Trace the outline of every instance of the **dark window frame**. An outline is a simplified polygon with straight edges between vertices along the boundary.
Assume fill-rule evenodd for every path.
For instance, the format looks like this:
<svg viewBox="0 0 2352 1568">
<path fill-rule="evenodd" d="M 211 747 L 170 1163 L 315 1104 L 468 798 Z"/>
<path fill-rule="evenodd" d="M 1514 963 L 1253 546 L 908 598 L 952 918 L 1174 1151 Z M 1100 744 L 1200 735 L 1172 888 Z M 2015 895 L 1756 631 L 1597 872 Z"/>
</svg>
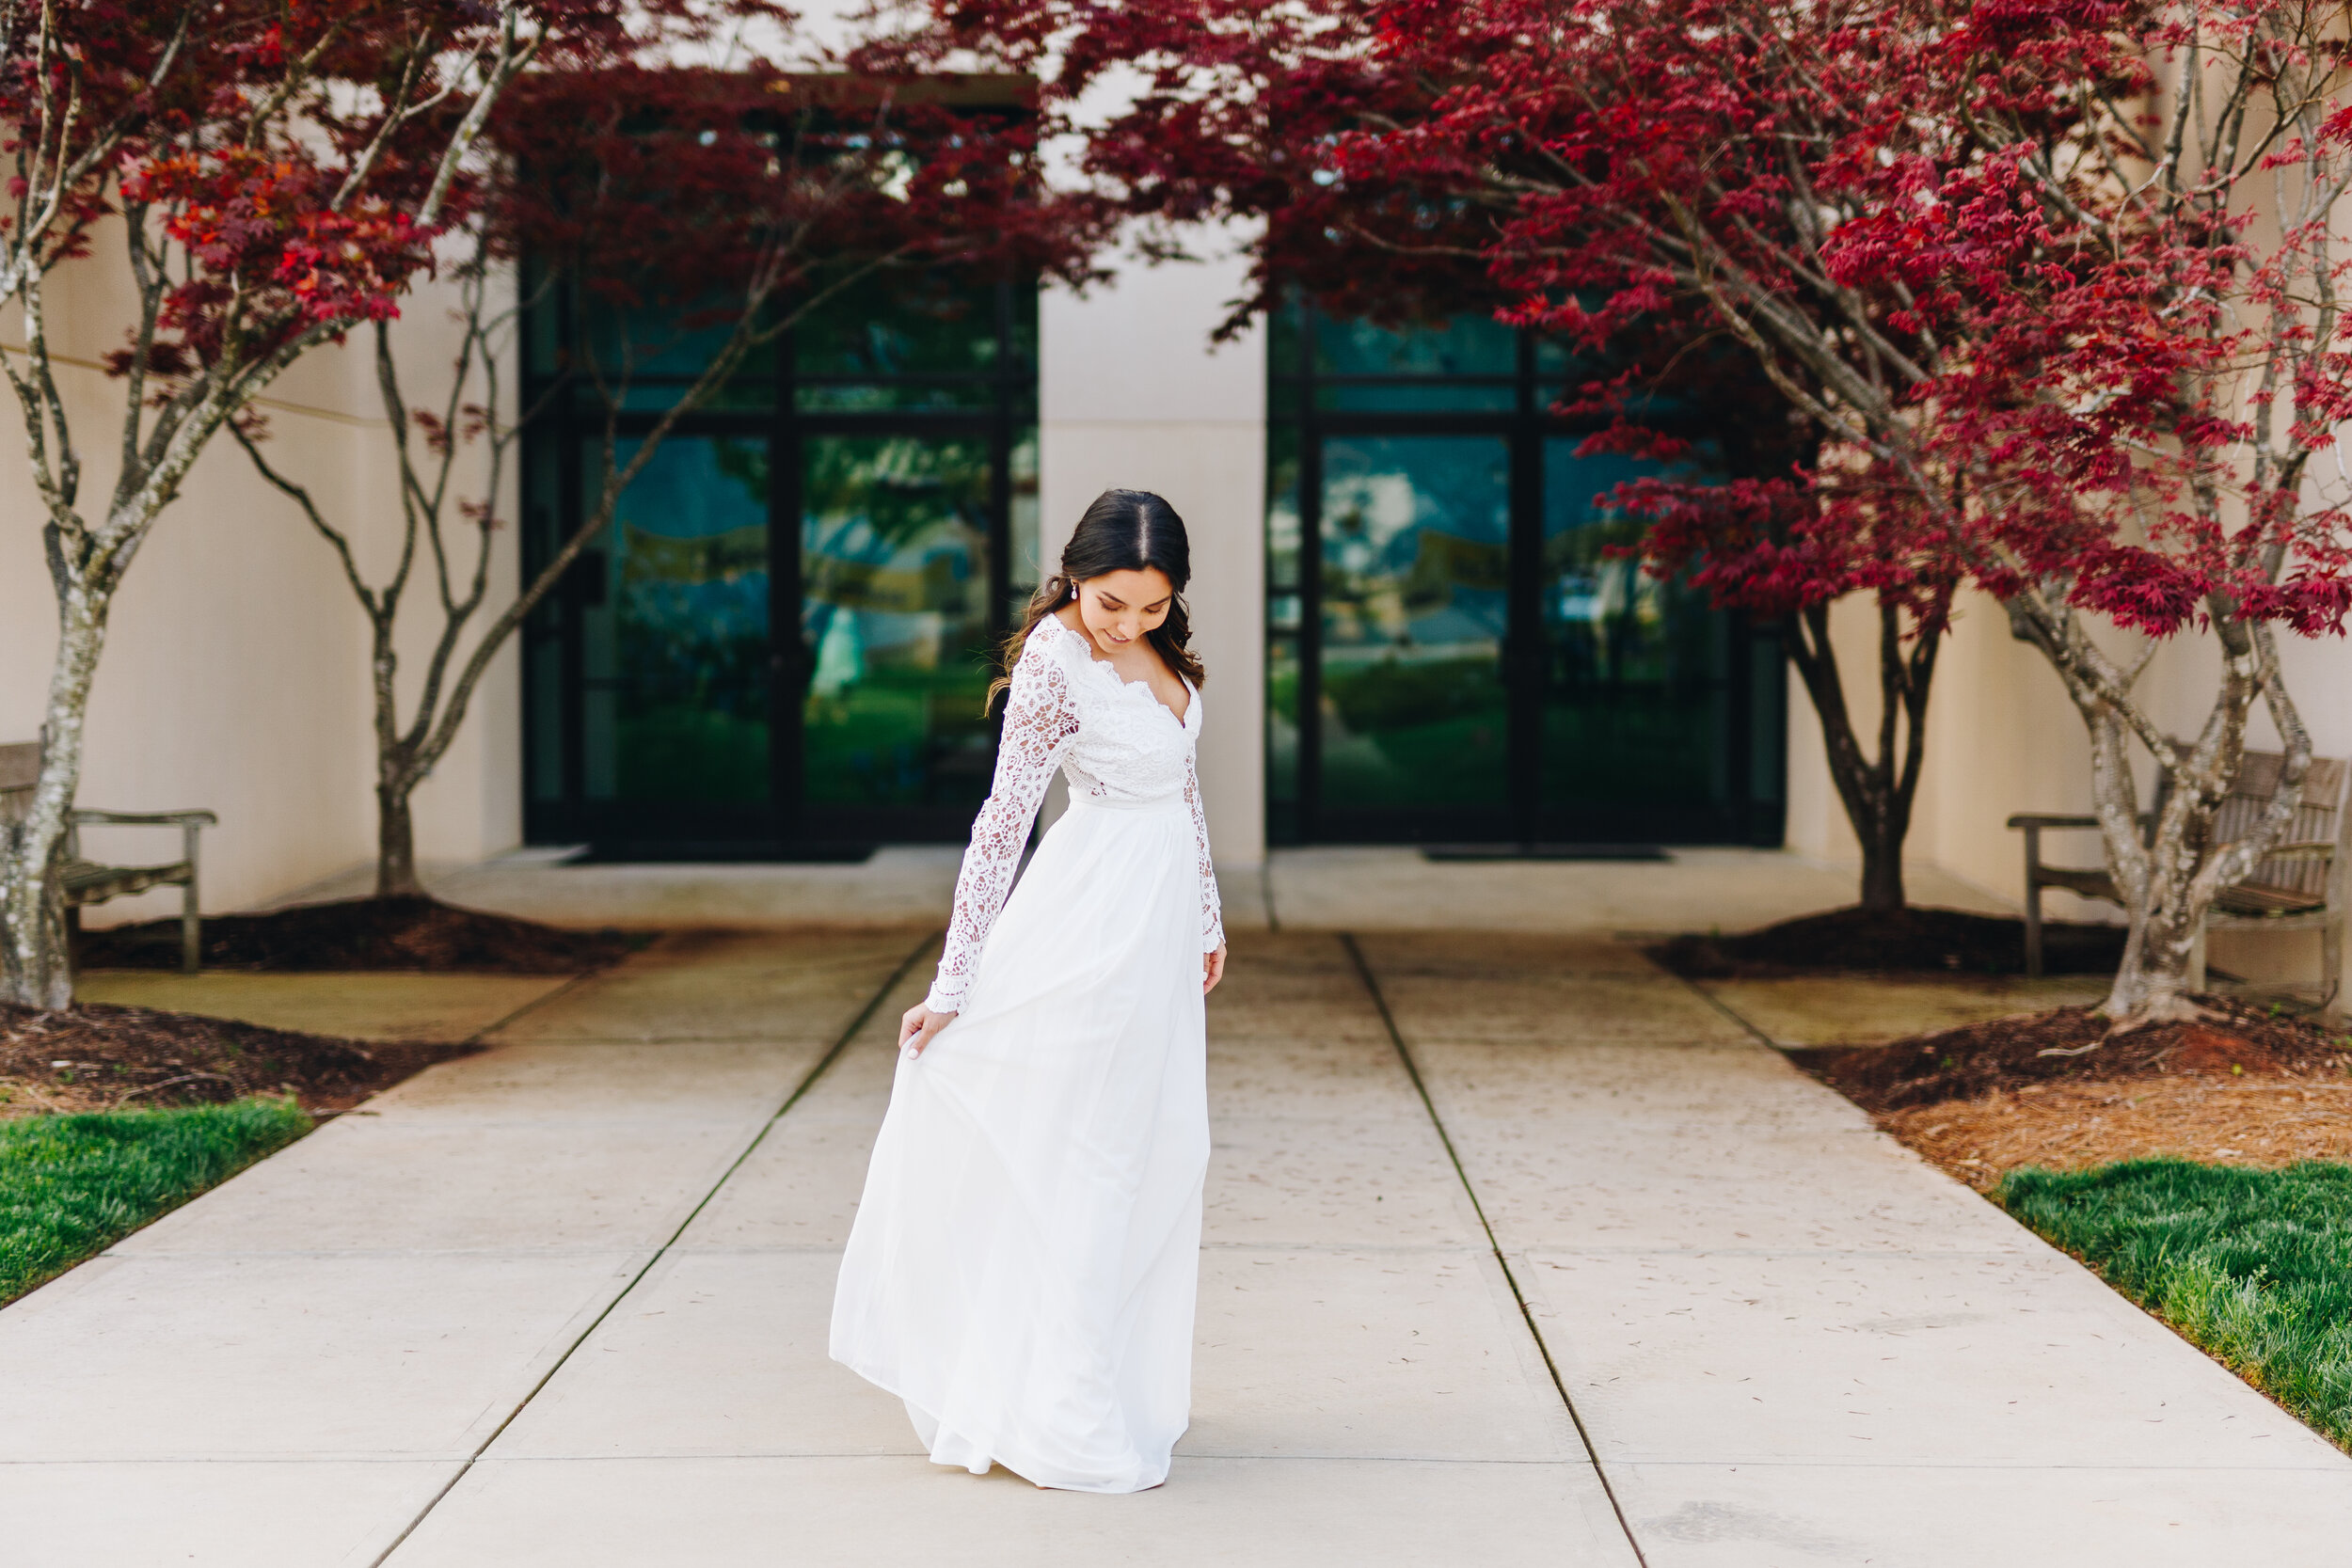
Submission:
<svg viewBox="0 0 2352 1568">
<path fill-rule="evenodd" d="M 1780 845 L 1785 827 L 1785 666 L 1777 626 L 1722 610 L 1729 664 L 1717 680 L 1726 706 L 1718 769 L 1730 783 L 1721 807 L 1704 812 L 1596 809 L 1565 832 L 1560 807 L 1544 800 L 1540 752 L 1545 695 L 1543 628 L 1544 467 L 1546 441 L 1591 434 L 1600 425 L 1551 414 L 1550 390 L 1575 375 L 1565 364 L 1549 361 L 1536 333 L 1514 332 L 1515 372 L 1329 374 L 1317 369 L 1316 310 L 1295 299 L 1268 336 L 1268 515 L 1274 515 L 1280 444 L 1291 443 L 1297 526 L 1295 581 L 1282 580 L 1271 528 L 1266 531 L 1264 632 L 1269 675 L 1266 707 L 1266 816 L 1269 843 L 1460 842 L 1536 845 L 1548 842 Z M 1499 809 L 1355 808 L 1324 800 L 1321 738 L 1323 444 L 1330 436 L 1501 436 L 1510 449 L 1508 627 L 1501 657 L 1510 730 L 1506 803 Z M 1512 388 L 1509 409 L 1366 410 L 1327 406 L 1338 388 Z M 1287 652 L 1295 678 L 1295 759 L 1288 800 L 1278 795 L 1273 681 L 1279 652 Z M 1705 436 L 1705 411 L 1692 409 L 1656 421 L 1676 434 Z M 1294 619 L 1281 615 L 1287 600 L 1295 604 Z"/>
<path fill-rule="evenodd" d="M 802 445 L 809 437 L 848 435 L 977 438 L 989 443 L 987 631 L 992 646 L 1009 631 L 1012 612 L 1014 452 L 1037 433 L 1036 280 L 1001 277 L 972 285 L 992 297 L 994 364 L 989 371 L 804 377 L 797 372 L 795 333 L 782 334 L 768 367 L 738 373 L 739 390 L 770 389 L 767 404 L 697 409 L 676 422 L 674 437 L 737 436 L 764 439 L 769 451 L 771 795 L 751 807 L 594 800 L 588 796 L 583 611 L 601 589 L 606 558 L 595 545 L 527 622 L 522 635 L 525 842 L 535 845 L 588 844 L 598 856 L 655 859 L 823 859 L 880 842 L 956 842 L 970 832 L 970 807 L 814 807 L 803 799 L 803 711 L 815 659 L 802 634 Z M 551 398 L 525 434 L 521 465 L 524 569 L 535 573 L 581 515 L 583 456 L 602 432 L 604 414 L 576 394 Z M 993 389 L 985 406 L 802 412 L 796 393 L 801 384 L 914 387 L 949 383 Z M 577 341 L 578 303 L 558 290 L 529 310 L 520 341 L 532 343 L 541 311 L 553 312 L 553 342 Z M 526 357 L 522 392 L 527 407 L 544 399 L 557 379 Z M 659 409 L 625 410 L 615 424 L 622 438 L 651 429 Z M 691 376 L 639 376 L 629 390 L 691 384 Z M 545 758 L 557 754 L 557 777 L 548 779 Z"/>
</svg>

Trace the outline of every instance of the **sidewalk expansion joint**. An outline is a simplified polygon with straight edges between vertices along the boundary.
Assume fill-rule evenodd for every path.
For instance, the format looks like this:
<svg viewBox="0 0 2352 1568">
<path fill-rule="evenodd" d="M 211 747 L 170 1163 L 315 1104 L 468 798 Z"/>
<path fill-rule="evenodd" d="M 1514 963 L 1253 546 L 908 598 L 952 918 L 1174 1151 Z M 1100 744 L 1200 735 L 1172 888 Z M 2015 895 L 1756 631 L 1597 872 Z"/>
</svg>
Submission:
<svg viewBox="0 0 2352 1568">
<path fill-rule="evenodd" d="M 1641 1568 L 1648 1568 L 1647 1560 L 1582 1416 L 1578 1409 L 1514 1270 L 1423 1079 L 1374 973 L 1353 932 L 1335 933 L 1378 1014 L 1390 1040 L 1441 1143 L 1487 1240 L 1488 1247 L 1510 1291 L 1629 1546 Z"/>
<path fill-rule="evenodd" d="M 370 1564 L 370 1568 L 382 1568 L 468 1474 L 581 1347 L 677 1243 L 709 1202 L 760 1146 L 768 1134 L 843 1054 L 898 985 L 939 939 L 939 931 L 926 930 L 778 1107 L 674 1229 L 552 1362 L 500 1421 L 466 1456 L 463 1462 Z M 549 995 L 559 995 L 572 988 L 565 986 Z"/>
<path fill-rule="evenodd" d="M 1696 980 L 1677 974 L 1673 977 L 1725 1019 L 1737 1026 L 1757 1043 L 1778 1053 L 1785 1050 L 1783 1043 L 1776 1040 Z"/>
</svg>

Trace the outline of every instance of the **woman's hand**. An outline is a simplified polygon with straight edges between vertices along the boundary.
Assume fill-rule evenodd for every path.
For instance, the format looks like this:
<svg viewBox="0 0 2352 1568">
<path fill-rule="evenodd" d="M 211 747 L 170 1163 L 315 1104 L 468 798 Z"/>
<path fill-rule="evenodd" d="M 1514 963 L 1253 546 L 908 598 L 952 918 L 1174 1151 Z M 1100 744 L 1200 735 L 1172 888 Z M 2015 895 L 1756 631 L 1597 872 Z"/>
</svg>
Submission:
<svg viewBox="0 0 2352 1568">
<path fill-rule="evenodd" d="M 947 1012 L 934 1012 L 923 1004 L 916 1004 L 902 1015 L 898 1044 L 902 1053 L 908 1059 L 918 1057 L 932 1039 L 957 1015 Z"/>
<path fill-rule="evenodd" d="M 1203 955 L 1204 978 L 1202 990 L 1204 996 L 1215 989 L 1221 979 L 1225 968 L 1228 949 L 1226 944 L 1221 942 L 1216 950 Z"/>
</svg>

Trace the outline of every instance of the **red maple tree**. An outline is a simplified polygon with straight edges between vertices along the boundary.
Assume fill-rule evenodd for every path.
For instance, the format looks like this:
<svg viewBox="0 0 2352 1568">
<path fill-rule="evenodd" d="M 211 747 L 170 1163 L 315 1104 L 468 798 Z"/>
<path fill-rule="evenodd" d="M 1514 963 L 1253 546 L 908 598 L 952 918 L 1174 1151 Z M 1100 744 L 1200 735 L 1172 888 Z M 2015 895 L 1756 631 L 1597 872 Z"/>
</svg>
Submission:
<svg viewBox="0 0 2352 1568">
<path fill-rule="evenodd" d="M 356 564 L 349 520 L 271 462 L 255 427 L 240 431 L 251 458 L 335 550 L 370 626 L 378 832 L 377 895 L 419 894 L 411 796 L 453 743 L 498 652 L 612 525 L 616 506 L 681 420 L 720 395 L 747 361 L 848 289 L 881 274 L 915 277 L 935 270 L 1085 278 L 1111 211 L 1088 192 L 1057 193 L 1040 178 L 1034 83 L 944 71 L 942 36 L 917 28 L 827 55 L 798 34 L 788 15 L 760 0 L 739 0 L 728 15 L 811 70 L 740 55 L 724 70 L 668 63 L 675 50 L 648 50 L 523 75 L 491 118 L 481 199 L 463 218 L 459 356 L 430 408 L 414 406 L 389 330 L 376 328 L 378 379 L 403 483 L 404 547 L 393 574 L 371 583 Z M 516 443 L 559 398 L 599 427 L 582 515 L 507 595 L 491 592 L 502 492 Z M 556 351 L 557 375 L 516 407 L 502 382 L 526 308 L 561 298 L 581 328 Z M 429 571 L 437 616 L 421 677 L 405 707 L 398 689 L 400 616 L 416 574 Z M 691 356 L 690 384 L 661 387 L 659 417 L 624 441 L 620 427 L 641 373 Z"/>
<path fill-rule="evenodd" d="M 1890 544 L 1884 498 L 1862 505 L 1853 475 L 1838 495 L 1856 499 L 1838 530 L 1814 517 L 1827 495 L 1812 472 L 1827 431 L 1777 395 L 1759 364 L 1699 299 L 1659 288 L 1637 252 L 1610 242 L 1571 259 L 1551 235 L 1544 251 L 1568 303 L 1594 305 L 1590 313 L 1556 310 L 1532 299 L 1523 250 L 1500 245 L 1528 193 L 1519 172 L 1490 180 L 1518 136 L 1538 136 L 1558 106 L 1522 89 L 1531 78 L 1557 90 L 1502 20 L 1451 8 L 1339 3 L 1267 11 L 1248 5 L 1171 0 L 1113 8 L 955 6 L 949 13 L 993 48 L 1057 52 L 1058 99 L 1087 139 L 1087 165 L 1117 189 L 1130 212 L 1172 223 L 1239 214 L 1259 226 L 1251 295 L 1239 302 L 1227 329 L 1295 290 L 1333 313 L 1395 324 L 1479 309 L 1577 341 L 1597 380 L 1560 412 L 1613 423 L 1589 449 L 1628 451 L 1672 466 L 1690 450 L 1628 414 L 1662 399 L 1705 406 L 1716 453 L 1733 455 L 1742 476 L 1724 485 L 1649 480 L 1608 497 L 1619 512 L 1651 520 L 1644 548 L 1661 575 L 1683 570 L 1717 603 L 1775 626 L 1820 718 L 1831 772 L 1863 850 L 1861 902 L 1878 912 L 1904 906 L 1901 849 L 1924 758 L 1926 702 L 1956 577 L 1929 569 Z M 1858 732 L 1829 626 L 1831 604 L 1862 592 L 1876 597 L 1881 621 L 1880 725 L 1873 750 Z M 1516 134 L 1446 146 L 1470 122 L 1455 92 L 1502 93 L 1522 119 Z M 1105 123 L 1087 119 L 1093 94 L 1140 65 L 1148 85 Z"/>
<path fill-rule="evenodd" d="M 2352 119 L 2334 93 L 2344 47 L 2323 7 L 2255 0 L 2226 10 L 2051 0 L 1708 0 L 1664 8 L 1626 0 L 1334 0 L 1267 9 L 1226 0 L 1141 0 L 1120 8 L 954 7 L 966 24 L 1008 47 L 1060 50 L 1072 101 L 1114 62 L 1149 77 L 1133 108 L 1092 135 L 1093 163 L 1140 208 L 1178 216 L 1243 212 L 1266 221 L 1262 280 L 1300 265 L 1477 262 L 1507 319 L 1604 346 L 1629 331 L 1735 341 L 1816 448 L 1795 472 L 1707 492 L 1651 483 L 1619 498 L 1651 513 L 1654 562 L 1696 568 L 1729 601 L 1793 612 L 1793 650 L 1828 723 L 1843 705 L 1806 668 L 1827 602 L 1861 591 L 1879 600 L 1885 711 L 1879 756 L 1831 759 L 1884 893 L 1915 772 L 1927 676 L 1957 589 L 1989 592 L 2058 673 L 2090 729 L 2099 826 L 2133 935 L 2107 1009 L 2122 1021 L 2178 1015 L 2188 958 L 2214 896 L 2264 860 L 2294 816 L 2311 746 L 2279 673 L 2275 631 L 2335 632 L 2345 606 L 2344 515 L 2314 467 L 2348 396 L 2330 221 L 2352 176 Z M 2218 643 L 2220 673 L 2195 739 L 2168 736 L 2137 684 L 2155 648 L 2190 635 Z M 2281 789 L 2255 829 L 2228 846 L 2211 840 L 2259 700 L 2286 747 Z M 2137 740 L 2164 781 L 2164 809 L 2146 823 L 2129 767 Z M 1903 766 L 1893 762 L 1897 705 L 1912 721 Z"/>
<path fill-rule="evenodd" d="M 0 922 L 7 928 L 0 996 L 41 1007 L 68 1006 L 72 995 L 64 941 L 61 853 L 82 762 L 84 717 L 115 594 L 145 539 L 212 438 L 301 354 L 395 311 L 399 296 L 431 263 L 436 238 L 469 198 L 472 153 L 496 99 L 528 64 L 596 53 L 628 31 L 637 8 L 612 0 L 358 0 L 314 8 L 230 0 L 167 0 L 167 4 L 9 7 L 0 16 L 0 149 L 11 174 L 0 218 L 0 299 L 23 311 L 25 351 L 0 359 L 25 418 L 30 468 L 59 622 L 40 773 L 24 812 L 0 822 Z M 75 417 L 55 380 L 46 282 L 64 268 L 125 272 L 131 284 L 121 346 L 109 359 L 120 390 L 117 450 L 103 498 L 87 498 Z"/>
</svg>

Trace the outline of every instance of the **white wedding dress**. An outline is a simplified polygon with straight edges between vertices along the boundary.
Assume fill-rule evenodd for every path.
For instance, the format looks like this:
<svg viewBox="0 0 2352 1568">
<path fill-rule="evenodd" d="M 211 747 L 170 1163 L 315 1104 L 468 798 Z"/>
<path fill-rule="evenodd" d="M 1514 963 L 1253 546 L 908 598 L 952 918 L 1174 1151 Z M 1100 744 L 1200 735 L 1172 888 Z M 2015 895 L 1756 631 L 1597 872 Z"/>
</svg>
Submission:
<svg viewBox="0 0 2352 1568">
<path fill-rule="evenodd" d="M 1049 615 L 1030 634 L 1013 673 L 993 784 L 962 863 L 946 949 L 927 1005 L 956 1015 L 916 1060 L 900 1060 L 837 1284 L 830 1354 L 903 1401 L 931 1460 L 985 1474 L 993 1461 L 1041 1486 L 1116 1494 L 1159 1485 L 1188 1418 L 1202 1182 L 1208 1153 L 1201 955 L 1222 943 L 1220 914 L 1194 760 L 1202 705 L 1195 690 L 1181 722 L 1143 682 L 1122 683 L 1084 637 Z M 1055 767 L 1070 780 L 1071 809 L 1046 834 L 1009 902 L 1006 895 Z"/>
</svg>

